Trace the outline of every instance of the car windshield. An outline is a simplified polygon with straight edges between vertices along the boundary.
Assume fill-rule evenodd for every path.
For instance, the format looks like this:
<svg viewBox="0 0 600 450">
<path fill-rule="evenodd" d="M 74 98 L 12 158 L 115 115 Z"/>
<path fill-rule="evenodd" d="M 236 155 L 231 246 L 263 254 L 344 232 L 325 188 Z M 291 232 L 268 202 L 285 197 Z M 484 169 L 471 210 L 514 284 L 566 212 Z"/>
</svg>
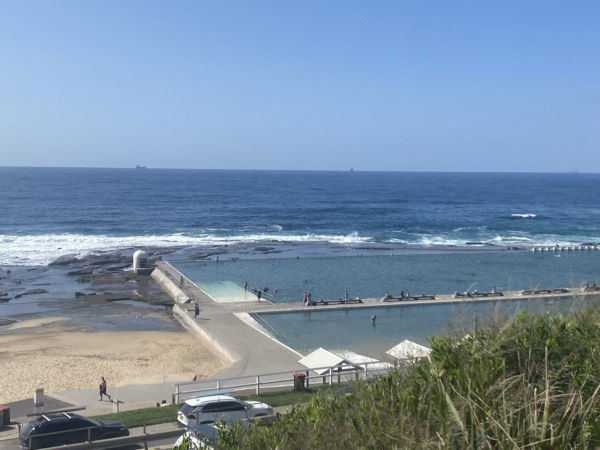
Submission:
<svg viewBox="0 0 600 450">
<path fill-rule="evenodd" d="M 193 410 L 195 408 L 190 405 L 186 403 L 184 403 L 181 407 L 179 411 L 184 414 L 186 414 Z"/>
<path fill-rule="evenodd" d="M 22 427 L 21 432 L 22 435 L 29 435 L 34 429 L 35 428 L 28 423 Z"/>
<path fill-rule="evenodd" d="M 96 426 L 101 426 L 102 424 L 102 423 L 93 419 L 87 418 L 85 418 L 85 421 L 88 422 L 85 426 L 87 427 Z"/>
</svg>

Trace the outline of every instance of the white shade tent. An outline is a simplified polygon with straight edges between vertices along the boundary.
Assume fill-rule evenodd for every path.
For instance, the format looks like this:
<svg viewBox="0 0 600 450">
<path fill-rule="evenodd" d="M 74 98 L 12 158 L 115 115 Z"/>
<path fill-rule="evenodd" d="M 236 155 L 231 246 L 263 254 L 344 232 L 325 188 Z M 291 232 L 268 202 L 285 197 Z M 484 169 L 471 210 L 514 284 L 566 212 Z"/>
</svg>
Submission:
<svg viewBox="0 0 600 450">
<path fill-rule="evenodd" d="M 426 358 L 432 350 L 424 346 L 418 344 L 409 340 L 405 340 L 400 343 L 385 353 L 395 358 L 400 360 L 416 358 Z"/>
</svg>

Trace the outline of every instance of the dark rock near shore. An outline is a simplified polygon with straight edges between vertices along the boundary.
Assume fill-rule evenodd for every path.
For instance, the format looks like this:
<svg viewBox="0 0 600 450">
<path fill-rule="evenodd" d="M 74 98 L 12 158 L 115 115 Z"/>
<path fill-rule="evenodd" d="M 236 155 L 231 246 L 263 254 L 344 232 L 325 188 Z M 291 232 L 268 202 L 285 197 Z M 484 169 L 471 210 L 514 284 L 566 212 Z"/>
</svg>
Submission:
<svg viewBox="0 0 600 450">
<path fill-rule="evenodd" d="M 0 318 L 0 326 L 4 326 L 12 324 L 16 322 L 16 320 Z"/>
<path fill-rule="evenodd" d="M 78 262 L 78 260 L 77 256 L 70 254 L 72 255 L 65 255 L 58 258 L 50 263 L 49 262 L 49 266 L 53 266 L 66 265 L 73 264 Z"/>
<path fill-rule="evenodd" d="M 0 292 L 0 297 L 6 296 L 9 294 L 6 292 Z"/>
<path fill-rule="evenodd" d="M 274 247 L 269 247 L 259 246 L 254 248 L 254 251 L 261 252 L 267 252 L 271 251 L 275 249 Z"/>
<path fill-rule="evenodd" d="M 225 254 L 228 252 L 225 250 L 214 250 L 216 251 L 206 252 L 201 252 L 195 253 L 187 257 L 191 260 L 203 260 L 208 258 L 212 256 Z"/>
<path fill-rule="evenodd" d="M 475 241 L 473 242 L 466 242 L 465 245 L 486 245 L 486 243 L 484 242 L 479 242 Z"/>
<path fill-rule="evenodd" d="M 79 269 L 81 270 L 76 270 L 67 272 L 64 274 L 68 276 L 85 275 L 90 275 L 94 272 L 93 271 L 92 269 Z"/>
<path fill-rule="evenodd" d="M 47 293 L 49 292 L 45 289 L 41 289 L 33 289 L 29 290 L 22 295 L 31 295 Z"/>
<path fill-rule="evenodd" d="M 86 294 L 82 292 L 75 292 L 75 298 L 79 298 L 87 296 L 86 295 Z"/>
</svg>

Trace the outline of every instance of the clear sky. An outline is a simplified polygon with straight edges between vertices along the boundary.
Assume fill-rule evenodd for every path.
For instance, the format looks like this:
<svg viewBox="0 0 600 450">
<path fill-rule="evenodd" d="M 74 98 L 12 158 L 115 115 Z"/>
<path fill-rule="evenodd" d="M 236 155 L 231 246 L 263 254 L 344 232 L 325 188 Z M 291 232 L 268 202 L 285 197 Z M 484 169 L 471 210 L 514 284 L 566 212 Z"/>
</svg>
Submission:
<svg viewBox="0 0 600 450">
<path fill-rule="evenodd" d="M 130 167 L 285 169 L 477 171 L 600 171 L 600 2 L 534 1 L 274 1 L 131 1 L 3 0 L 0 4 L 0 165 Z"/>
</svg>

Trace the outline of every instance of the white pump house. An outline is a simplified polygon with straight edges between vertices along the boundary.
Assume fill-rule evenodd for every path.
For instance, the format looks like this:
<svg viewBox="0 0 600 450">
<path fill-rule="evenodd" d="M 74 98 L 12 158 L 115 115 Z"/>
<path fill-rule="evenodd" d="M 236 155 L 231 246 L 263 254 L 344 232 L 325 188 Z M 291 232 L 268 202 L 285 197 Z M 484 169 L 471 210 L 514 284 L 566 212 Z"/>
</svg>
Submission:
<svg viewBox="0 0 600 450">
<path fill-rule="evenodd" d="M 147 275 L 151 273 L 153 269 L 150 267 L 150 263 L 149 256 L 147 252 L 140 250 L 136 250 L 133 255 L 133 269 L 136 274 Z"/>
</svg>

